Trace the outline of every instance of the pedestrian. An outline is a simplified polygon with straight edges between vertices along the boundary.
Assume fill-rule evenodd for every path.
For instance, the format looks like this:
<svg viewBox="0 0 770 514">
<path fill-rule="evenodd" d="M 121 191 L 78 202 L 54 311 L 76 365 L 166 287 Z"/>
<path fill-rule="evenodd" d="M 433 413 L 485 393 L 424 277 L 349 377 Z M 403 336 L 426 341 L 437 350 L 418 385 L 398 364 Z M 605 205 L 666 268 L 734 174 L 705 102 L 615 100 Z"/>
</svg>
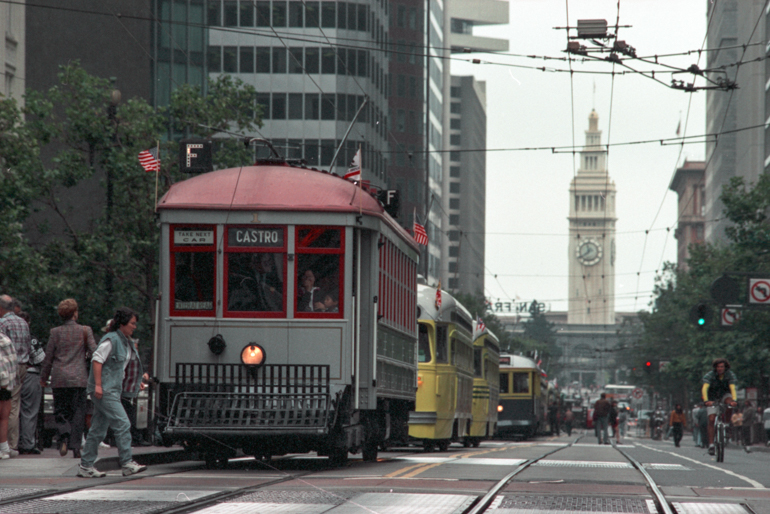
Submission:
<svg viewBox="0 0 770 514">
<path fill-rule="evenodd" d="M 19 437 L 19 417 L 21 402 L 21 389 L 26 375 L 31 347 L 31 339 L 28 324 L 21 318 L 15 314 L 14 309 L 17 303 L 14 299 L 7 295 L 1 295 L 0 300 L 0 331 L 10 338 L 16 350 L 18 368 L 16 385 L 12 391 L 11 408 L 8 423 L 8 443 L 11 449 L 17 450 Z"/>
<path fill-rule="evenodd" d="M 10 448 L 8 440 L 8 432 L 11 407 L 12 390 L 16 387 L 18 381 L 17 376 L 18 366 L 16 352 L 15 348 L 10 338 L 0 331 L 0 460 L 4 460 L 18 455 L 17 451 Z"/>
<path fill-rule="evenodd" d="M 610 402 L 606 399 L 606 393 L 601 393 L 600 399 L 595 402 L 594 407 L 594 418 L 598 443 L 599 444 L 610 444 L 608 432 L 609 413 L 610 413 L 611 406 Z"/>
<path fill-rule="evenodd" d="M 741 444 L 743 439 L 743 415 L 741 410 L 736 407 L 736 411 L 730 416 L 731 426 L 732 440 L 737 444 Z"/>
<path fill-rule="evenodd" d="M 697 413 L 697 422 L 699 431 L 700 443 L 700 448 L 706 448 L 708 444 L 708 409 L 703 401 L 700 403 L 701 407 Z"/>
<path fill-rule="evenodd" d="M 549 423 L 551 430 L 551 434 L 558 436 L 560 435 L 558 419 L 558 406 L 555 401 L 550 404 L 548 408 L 548 417 Z"/>
<path fill-rule="evenodd" d="M 620 408 L 619 417 L 618 415 L 620 432 L 621 437 L 625 437 L 626 433 L 628 417 L 628 408 L 629 407 L 625 406 Z"/>
<path fill-rule="evenodd" d="M 31 350 L 29 358 L 27 372 L 21 390 L 21 402 L 19 420 L 19 439 L 18 450 L 20 454 L 41 454 L 36 438 L 37 422 L 42 396 L 43 389 L 40 383 L 40 369 L 45 356 L 43 345 L 37 338 L 31 335 Z M 18 314 L 29 326 L 31 320 L 28 313 L 22 311 Z"/>
<path fill-rule="evenodd" d="M 616 439 L 616 443 L 620 442 L 618 425 L 619 427 L 619 418 L 618 403 L 614 399 L 611 403 L 609 416 L 608 421 L 613 430 L 613 435 Z"/>
<path fill-rule="evenodd" d="M 680 447 L 680 442 L 683 436 L 683 430 L 686 425 L 686 415 L 683 410 L 681 404 L 676 404 L 675 409 L 671 412 L 669 422 L 672 427 L 675 447 Z"/>
<path fill-rule="evenodd" d="M 142 370 L 138 353 L 130 339 L 137 326 L 138 314 L 130 308 L 122 307 L 116 311 L 109 328 L 109 332 L 103 336 L 93 356 L 91 369 L 88 379 L 87 391 L 91 396 L 94 406 L 94 411 L 89 432 L 86 441 L 77 475 L 86 478 L 99 478 L 107 475 L 95 469 L 94 464 L 98 455 L 98 446 L 105 436 L 108 428 L 113 428 L 123 477 L 144 471 L 147 468 L 133 461 L 130 430 L 130 422 L 120 401 L 125 383 L 132 384 L 135 390 L 142 387 Z"/>
<path fill-rule="evenodd" d="M 574 420 L 574 414 L 570 408 L 567 408 L 564 415 L 564 423 L 565 429 L 568 435 L 571 436 L 573 422 Z"/>
<path fill-rule="evenodd" d="M 41 369 L 40 382 L 44 387 L 50 376 L 50 384 L 53 393 L 54 407 L 54 415 L 58 437 L 58 447 L 61 457 L 66 455 L 71 448 L 74 458 L 80 458 L 82 439 L 86 414 L 86 388 L 88 376 L 88 358 L 96 349 L 92 328 L 77 323 L 79 315 L 77 302 L 71 297 L 60 302 L 57 311 L 63 322 L 61 326 L 51 329 L 44 362 Z"/>
<path fill-rule="evenodd" d="M 745 452 L 750 452 L 750 447 L 752 444 L 752 426 L 755 424 L 757 416 L 757 409 L 749 399 L 745 403 L 743 413 L 743 443 Z"/>
</svg>

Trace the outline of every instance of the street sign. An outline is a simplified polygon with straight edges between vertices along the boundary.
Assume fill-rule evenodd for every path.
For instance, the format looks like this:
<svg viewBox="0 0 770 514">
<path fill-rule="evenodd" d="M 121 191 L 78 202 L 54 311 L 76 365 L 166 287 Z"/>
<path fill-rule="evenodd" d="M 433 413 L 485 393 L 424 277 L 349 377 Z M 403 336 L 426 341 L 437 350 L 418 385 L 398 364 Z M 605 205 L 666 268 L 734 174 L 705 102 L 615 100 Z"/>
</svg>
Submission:
<svg viewBox="0 0 770 514">
<path fill-rule="evenodd" d="M 740 319 L 741 315 L 740 310 L 735 308 L 721 308 L 721 326 L 732 326 Z"/>
<path fill-rule="evenodd" d="M 751 304 L 770 305 L 770 279 L 749 279 L 749 303 Z"/>
<path fill-rule="evenodd" d="M 723 275 L 715 280 L 710 287 L 710 292 L 713 299 L 719 304 L 725 305 L 728 304 L 735 304 L 739 302 L 740 288 L 738 282 L 728 275 Z"/>
<path fill-rule="evenodd" d="M 644 393 L 643 389 L 639 388 L 635 388 L 632 392 L 632 394 L 633 398 L 639 400 L 643 398 Z"/>
</svg>

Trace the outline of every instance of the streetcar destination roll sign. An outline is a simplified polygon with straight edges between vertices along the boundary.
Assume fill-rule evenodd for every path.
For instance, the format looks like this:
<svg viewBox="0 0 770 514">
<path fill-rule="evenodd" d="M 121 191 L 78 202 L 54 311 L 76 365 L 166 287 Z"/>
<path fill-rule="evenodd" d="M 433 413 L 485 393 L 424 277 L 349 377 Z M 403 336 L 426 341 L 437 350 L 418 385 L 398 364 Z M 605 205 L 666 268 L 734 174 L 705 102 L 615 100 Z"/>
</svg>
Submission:
<svg viewBox="0 0 770 514">
<path fill-rule="evenodd" d="M 206 246 L 214 244 L 214 234 L 213 230 L 179 229 L 174 229 L 174 245 L 181 245 Z"/>
<path fill-rule="evenodd" d="M 283 228 L 262 228 L 230 227 L 228 231 L 228 245 L 239 247 L 284 247 Z"/>
</svg>

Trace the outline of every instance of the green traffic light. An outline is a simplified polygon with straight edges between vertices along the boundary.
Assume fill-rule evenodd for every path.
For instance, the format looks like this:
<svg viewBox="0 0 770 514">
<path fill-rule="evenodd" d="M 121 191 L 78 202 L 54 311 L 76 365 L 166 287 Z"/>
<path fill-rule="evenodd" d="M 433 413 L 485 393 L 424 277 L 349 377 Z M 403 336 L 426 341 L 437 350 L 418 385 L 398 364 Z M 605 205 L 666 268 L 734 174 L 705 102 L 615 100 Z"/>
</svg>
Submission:
<svg viewBox="0 0 770 514">
<path fill-rule="evenodd" d="M 701 326 L 705 325 L 705 319 L 703 318 L 699 318 L 698 320 L 698 324 Z"/>
</svg>

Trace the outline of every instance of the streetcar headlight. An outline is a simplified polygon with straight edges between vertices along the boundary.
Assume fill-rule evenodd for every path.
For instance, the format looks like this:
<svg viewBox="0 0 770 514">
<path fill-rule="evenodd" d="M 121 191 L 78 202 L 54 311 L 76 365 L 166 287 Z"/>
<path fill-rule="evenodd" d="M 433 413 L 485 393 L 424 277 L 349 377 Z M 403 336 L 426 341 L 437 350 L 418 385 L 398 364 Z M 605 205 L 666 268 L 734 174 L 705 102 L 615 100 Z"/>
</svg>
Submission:
<svg viewBox="0 0 770 514">
<path fill-rule="evenodd" d="M 250 366 L 259 366 L 264 363 L 266 355 L 264 349 L 259 345 L 255 343 L 249 343 L 241 352 L 241 359 L 244 364 Z"/>
<path fill-rule="evenodd" d="M 498 405 L 497 410 L 499 412 L 503 412 L 504 409 L 502 405 Z"/>
</svg>

